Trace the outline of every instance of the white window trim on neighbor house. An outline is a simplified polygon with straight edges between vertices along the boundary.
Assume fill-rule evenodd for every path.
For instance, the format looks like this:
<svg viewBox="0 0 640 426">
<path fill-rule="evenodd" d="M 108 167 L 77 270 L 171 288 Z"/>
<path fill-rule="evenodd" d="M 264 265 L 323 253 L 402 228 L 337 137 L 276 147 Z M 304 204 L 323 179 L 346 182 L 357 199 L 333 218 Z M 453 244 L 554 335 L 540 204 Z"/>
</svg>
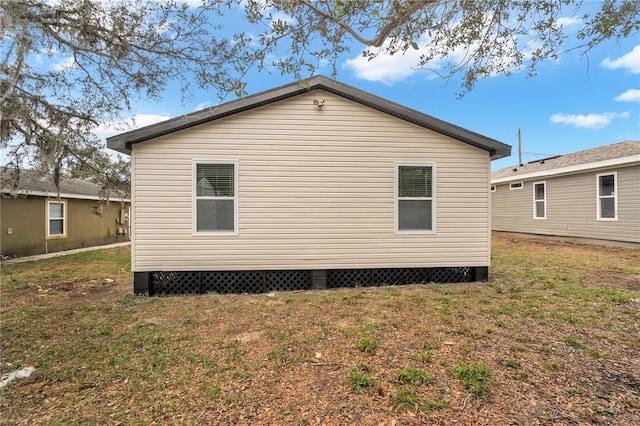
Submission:
<svg viewBox="0 0 640 426">
<path fill-rule="evenodd" d="M 617 172 L 609 172 L 596 175 L 597 213 L 597 221 L 618 221 L 618 208 L 617 183 L 618 181 L 617 176 Z M 614 181 L 613 184 L 613 195 L 603 195 L 600 193 L 601 189 L 601 178 L 606 176 L 613 176 Z M 603 217 L 602 212 L 602 199 L 614 199 L 614 213 L 613 217 Z"/>
<path fill-rule="evenodd" d="M 46 232 L 47 238 L 65 238 L 67 234 L 67 204 L 65 200 L 47 200 L 46 209 L 46 214 L 47 218 L 46 223 Z M 51 221 L 62 221 L 62 233 L 51 233 Z M 51 205 L 62 205 L 62 216 L 51 216 Z"/>
<path fill-rule="evenodd" d="M 546 181 L 542 181 L 540 182 L 534 182 L 532 186 L 533 188 L 533 218 L 537 220 L 543 220 L 547 218 L 547 202 L 546 197 L 547 199 L 546 188 Z M 536 192 L 536 187 L 541 184 L 543 188 L 543 196 L 541 200 L 536 198 L 537 193 Z M 538 212 L 537 207 L 538 203 L 542 203 L 543 207 L 543 215 L 538 217 Z"/>
<path fill-rule="evenodd" d="M 193 201 L 192 206 L 192 234 L 197 236 L 204 235 L 238 235 L 238 160 L 193 160 L 192 183 L 193 188 L 192 197 Z M 198 165 L 204 164 L 217 165 L 233 165 L 233 196 L 199 196 L 197 192 L 197 185 L 198 187 L 197 177 Z M 198 230 L 198 200 L 233 200 L 233 230 Z"/>
<path fill-rule="evenodd" d="M 510 190 L 520 190 L 524 188 L 524 184 L 523 181 L 518 181 L 520 182 L 514 182 L 510 183 Z"/>
<path fill-rule="evenodd" d="M 418 163 L 396 162 L 394 166 L 395 169 L 394 174 L 394 225 L 396 234 L 436 234 L 436 163 Z M 399 171 L 401 167 L 408 167 L 427 167 L 431 168 L 431 197 L 424 196 L 422 197 L 399 197 L 399 188 L 400 180 Z M 400 201 L 431 201 L 431 223 L 430 229 L 400 229 Z"/>
</svg>

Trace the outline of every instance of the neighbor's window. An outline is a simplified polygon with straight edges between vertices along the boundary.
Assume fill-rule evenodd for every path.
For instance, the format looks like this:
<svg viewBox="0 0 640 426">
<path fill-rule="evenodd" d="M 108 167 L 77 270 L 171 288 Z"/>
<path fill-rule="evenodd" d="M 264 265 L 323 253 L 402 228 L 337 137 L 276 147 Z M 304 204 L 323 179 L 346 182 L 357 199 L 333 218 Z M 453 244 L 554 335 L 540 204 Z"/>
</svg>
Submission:
<svg viewBox="0 0 640 426">
<path fill-rule="evenodd" d="M 597 175 L 597 206 L 598 204 L 597 217 L 598 220 L 617 220 L 617 174 L 615 173 L 603 174 Z"/>
<path fill-rule="evenodd" d="M 522 189 L 523 187 L 523 182 L 515 182 L 510 184 L 510 190 Z"/>
<path fill-rule="evenodd" d="M 534 219 L 546 219 L 546 182 L 538 182 L 533 184 L 533 193 L 534 215 Z"/>
<path fill-rule="evenodd" d="M 496 192 L 496 187 L 495 185 L 491 185 L 490 189 L 492 193 L 493 192 Z"/>
<path fill-rule="evenodd" d="M 435 187 L 435 164 L 396 164 L 396 232 L 410 233 L 415 232 L 435 232 L 435 201 L 434 197 Z"/>
<path fill-rule="evenodd" d="M 194 233 L 214 233 L 237 234 L 237 162 L 195 162 L 194 167 L 194 190 L 195 194 L 194 207 Z"/>
<path fill-rule="evenodd" d="M 51 237 L 58 236 L 65 236 L 66 226 L 65 219 L 66 203 L 63 201 L 48 201 L 47 212 L 48 225 L 47 236 Z"/>
</svg>

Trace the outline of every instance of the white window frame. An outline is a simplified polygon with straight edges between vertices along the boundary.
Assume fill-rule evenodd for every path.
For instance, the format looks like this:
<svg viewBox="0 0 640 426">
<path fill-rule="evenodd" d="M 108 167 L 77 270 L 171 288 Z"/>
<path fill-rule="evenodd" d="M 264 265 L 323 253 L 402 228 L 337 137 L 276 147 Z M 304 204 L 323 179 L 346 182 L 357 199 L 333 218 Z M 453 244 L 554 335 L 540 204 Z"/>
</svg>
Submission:
<svg viewBox="0 0 640 426">
<path fill-rule="evenodd" d="M 46 226 L 46 232 L 47 238 L 65 238 L 67 235 L 67 205 L 66 200 L 47 200 L 46 207 L 46 216 L 47 218 L 45 226 Z M 50 224 L 51 220 L 62 220 L 62 234 L 50 234 Z M 62 217 L 51 217 L 50 212 L 50 208 L 51 204 L 61 204 L 63 213 L 62 212 Z"/>
<path fill-rule="evenodd" d="M 490 187 L 490 191 L 492 192 L 496 192 L 496 185 L 491 185 Z"/>
<path fill-rule="evenodd" d="M 395 162 L 394 167 L 394 229 L 396 234 L 436 234 L 436 181 L 436 163 L 421 163 L 399 162 Z M 432 197 L 403 197 L 401 199 L 398 195 L 399 177 L 399 168 L 402 166 L 425 167 L 431 167 L 432 171 Z M 430 230 L 399 230 L 399 200 L 431 200 L 431 217 L 432 221 Z"/>
<path fill-rule="evenodd" d="M 524 184 L 523 181 L 518 181 L 520 182 L 514 182 L 510 183 L 510 190 L 520 190 L 524 188 Z M 515 186 L 515 185 L 519 185 L 520 186 Z"/>
<path fill-rule="evenodd" d="M 537 220 L 545 220 L 547 217 L 547 198 L 546 185 L 546 181 L 541 181 L 539 182 L 535 182 L 532 184 L 533 190 L 533 218 Z M 536 185 L 543 185 L 543 198 L 540 200 L 536 199 Z M 542 202 L 544 207 L 543 212 L 543 216 L 539 217 L 537 215 L 537 202 Z"/>
<path fill-rule="evenodd" d="M 195 236 L 210 235 L 238 235 L 239 224 L 238 221 L 238 209 L 239 199 L 238 190 L 239 162 L 236 160 L 192 160 L 192 234 Z M 200 164 L 232 164 L 234 167 L 234 197 L 211 197 L 197 196 L 197 166 Z M 226 200 L 233 199 L 234 203 L 234 227 L 233 231 L 199 231 L 197 228 L 197 203 L 198 199 L 220 199 Z"/>
<path fill-rule="evenodd" d="M 597 218 L 598 221 L 618 221 L 618 197 L 617 182 L 618 184 L 617 172 L 612 172 L 601 173 L 596 175 L 596 196 Z M 608 195 L 604 196 L 600 194 L 600 178 L 604 176 L 614 176 L 614 184 L 613 195 Z M 608 199 L 613 197 L 614 203 L 614 210 L 615 214 L 614 217 L 602 217 L 601 212 L 602 212 L 601 203 L 602 199 Z"/>
</svg>

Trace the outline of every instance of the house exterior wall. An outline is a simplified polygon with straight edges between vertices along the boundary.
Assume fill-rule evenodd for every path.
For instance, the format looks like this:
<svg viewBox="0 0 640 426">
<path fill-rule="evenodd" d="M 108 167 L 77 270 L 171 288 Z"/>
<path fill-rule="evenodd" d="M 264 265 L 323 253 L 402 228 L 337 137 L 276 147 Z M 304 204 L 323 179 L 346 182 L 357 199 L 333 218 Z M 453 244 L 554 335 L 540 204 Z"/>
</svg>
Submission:
<svg viewBox="0 0 640 426">
<path fill-rule="evenodd" d="M 134 145 L 132 151 L 133 242 L 132 251 L 133 271 L 153 271 L 248 270 L 469 266 L 488 266 L 490 258 L 489 201 L 489 154 L 485 151 L 323 91 L 315 91 L 168 135 Z M 238 235 L 198 235 L 193 233 L 193 160 L 237 161 L 239 174 Z M 398 234 L 394 232 L 394 171 L 396 162 L 435 163 L 436 230 L 434 234 Z M 314 99 L 325 99 L 321 109 L 312 103 Z"/>
<path fill-rule="evenodd" d="M 492 229 L 498 231 L 506 231 L 569 237 L 587 238 L 640 243 L 640 165 L 602 169 L 568 175 L 540 177 L 523 181 L 523 190 L 510 190 L 510 182 L 495 184 L 496 190 L 492 194 Z M 597 175 L 615 172 L 617 176 L 617 190 L 618 216 L 617 220 L 597 221 Z M 533 183 L 546 182 L 547 211 L 546 219 L 533 219 Z"/>
<path fill-rule="evenodd" d="M 20 256 L 44 253 L 45 247 L 45 223 L 46 219 L 45 200 L 43 197 L 28 197 L 8 198 L 0 197 L 0 254 L 7 256 Z"/>
<path fill-rule="evenodd" d="M 121 203 L 113 202 L 103 208 L 101 217 L 91 211 L 97 204 L 97 200 L 47 198 L 40 196 L 20 196 L 16 198 L 0 198 L 1 207 L 0 226 L 0 253 L 5 256 L 25 256 L 112 243 L 128 239 L 128 224 L 119 224 Z M 47 236 L 48 219 L 47 215 L 48 201 L 64 201 L 66 208 L 65 220 L 66 224 L 66 232 L 64 236 Z M 118 235 L 118 227 L 127 229 L 127 235 Z"/>
</svg>

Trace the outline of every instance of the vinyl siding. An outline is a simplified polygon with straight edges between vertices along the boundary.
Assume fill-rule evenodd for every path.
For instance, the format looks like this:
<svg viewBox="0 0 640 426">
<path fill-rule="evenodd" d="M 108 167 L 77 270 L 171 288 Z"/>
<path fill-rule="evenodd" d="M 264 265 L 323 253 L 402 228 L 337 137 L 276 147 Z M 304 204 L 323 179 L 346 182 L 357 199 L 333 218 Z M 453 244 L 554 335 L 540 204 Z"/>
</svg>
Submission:
<svg viewBox="0 0 640 426">
<path fill-rule="evenodd" d="M 632 242 L 640 243 L 640 165 L 594 170 L 585 173 L 525 180 L 523 190 L 509 190 L 509 183 L 496 184 L 496 191 L 492 193 L 492 228 L 497 231 L 506 231 L 538 234 Z M 597 221 L 597 191 L 596 176 L 599 174 L 617 172 L 618 208 L 618 221 Z M 533 183 L 546 181 L 547 201 L 547 219 L 533 219 Z"/>
<path fill-rule="evenodd" d="M 389 267 L 489 266 L 489 156 L 487 152 L 326 92 L 312 92 L 135 145 L 132 153 L 133 173 L 134 222 L 133 271 L 292 269 L 312 269 Z M 238 160 L 239 176 L 239 206 L 238 235 L 200 235 L 192 233 L 193 203 L 192 165 L 194 160 Z M 394 234 L 394 170 L 395 162 L 432 163 L 436 164 L 436 235 Z M 313 105 L 313 98 L 326 100 L 322 108 Z"/>
</svg>

